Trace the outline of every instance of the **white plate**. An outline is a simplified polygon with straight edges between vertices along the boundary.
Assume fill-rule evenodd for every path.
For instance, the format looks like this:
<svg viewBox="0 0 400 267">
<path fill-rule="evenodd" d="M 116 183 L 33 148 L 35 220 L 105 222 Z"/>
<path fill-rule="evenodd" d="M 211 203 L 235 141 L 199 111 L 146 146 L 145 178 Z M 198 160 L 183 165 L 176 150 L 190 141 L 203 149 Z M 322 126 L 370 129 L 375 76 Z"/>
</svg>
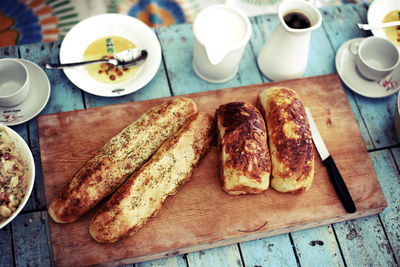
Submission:
<svg viewBox="0 0 400 267">
<path fill-rule="evenodd" d="M 148 53 L 148 57 L 133 77 L 123 82 L 112 84 L 102 83 L 92 78 L 84 66 L 72 68 L 64 69 L 66 76 L 77 86 L 83 90 L 94 95 L 110 97 L 126 95 L 138 90 L 147 84 L 154 76 L 157 72 L 161 62 L 161 49 L 160 44 L 154 32 L 145 24 L 137 19 L 126 15 L 118 14 L 102 14 L 85 19 L 73 27 L 64 38 L 60 50 L 60 62 L 65 63 L 83 61 L 83 55 L 87 47 L 94 41 L 107 36 L 120 36 L 130 41 L 141 49 L 145 49 Z"/>
<path fill-rule="evenodd" d="M 372 25 L 382 23 L 383 18 L 390 12 L 396 10 L 400 10 L 400 0 L 374 0 L 371 4 L 368 10 L 367 17 L 368 23 Z M 382 29 L 374 29 L 376 30 L 372 30 L 373 35 L 381 37 L 386 38 L 386 35 Z"/>
<path fill-rule="evenodd" d="M 356 68 L 355 56 L 350 52 L 349 47 L 351 43 L 355 41 L 360 42 L 364 38 L 356 38 L 348 41 L 343 44 L 339 49 L 336 55 L 336 60 L 335 60 L 337 72 L 342 80 L 350 89 L 359 94 L 367 97 L 374 98 L 380 98 L 388 96 L 393 94 L 397 92 L 400 88 L 400 67 L 394 70 L 393 72 L 383 79 L 379 81 L 373 81 L 365 79 L 361 76 Z"/>
<path fill-rule="evenodd" d="M 50 95 L 50 83 L 46 74 L 37 64 L 28 60 L 22 59 L 13 59 L 19 61 L 25 65 L 28 69 L 30 77 L 31 87 L 27 97 L 23 102 L 16 106 L 10 107 L 0 107 L 0 123 L 4 124 L 9 126 L 16 125 L 23 123 L 33 118 L 40 113 L 47 103 L 49 99 Z"/>
<path fill-rule="evenodd" d="M 4 227 L 16 217 L 25 206 L 29 198 L 32 191 L 34 185 L 35 175 L 35 166 L 33 157 L 29 147 L 21 136 L 16 132 L 10 128 L 1 124 L 0 123 L 0 127 L 4 127 L 9 135 L 17 150 L 20 154 L 24 161 L 27 167 L 27 173 L 28 185 L 24 197 L 15 212 L 8 218 L 4 221 L 0 223 L 0 229 Z"/>
</svg>

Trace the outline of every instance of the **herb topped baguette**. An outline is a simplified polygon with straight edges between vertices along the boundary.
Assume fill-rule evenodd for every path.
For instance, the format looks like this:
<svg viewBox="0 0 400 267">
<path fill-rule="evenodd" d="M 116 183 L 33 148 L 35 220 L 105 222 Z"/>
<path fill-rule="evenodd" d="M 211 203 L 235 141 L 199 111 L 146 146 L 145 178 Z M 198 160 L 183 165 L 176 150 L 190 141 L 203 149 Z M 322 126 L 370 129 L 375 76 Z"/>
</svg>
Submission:
<svg viewBox="0 0 400 267">
<path fill-rule="evenodd" d="M 83 166 L 66 185 L 64 189 L 55 197 L 49 206 L 48 212 L 54 221 L 60 223 L 69 223 L 74 221 L 94 207 L 96 204 L 116 190 L 129 176 L 140 168 L 157 150 L 168 138 L 178 131 L 191 116 L 197 112 L 196 104 L 190 99 L 182 97 L 172 99 L 152 108 L 110 140 L 90 159 Z"/>
<path fill-rule="evenodd" d="M 153 157 L 125 182 L 98 211 L 91 222 L 89 231 L 91 235 L 96 241 L 104 243 L 111 243 L 133 234 L 137 231 L 153 216 L 158 212 L 167 196 L 175 194 L 180 186 L 186 182 L 190 177 L 202 156 L 208 151 L 209 145 L 214 135 L 214 119 L 203 111 L 194 115 L 176 134 L 163 144 Z"/>
</svg>

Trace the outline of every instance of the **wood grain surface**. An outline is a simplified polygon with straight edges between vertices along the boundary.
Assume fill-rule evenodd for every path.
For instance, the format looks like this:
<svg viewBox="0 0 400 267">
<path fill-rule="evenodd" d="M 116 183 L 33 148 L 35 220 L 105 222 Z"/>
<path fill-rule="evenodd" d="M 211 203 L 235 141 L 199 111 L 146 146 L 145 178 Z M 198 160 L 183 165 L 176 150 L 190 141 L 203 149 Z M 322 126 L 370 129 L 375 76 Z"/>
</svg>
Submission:
<svg viewBox="0 0 400 267">
<path fill-rule="evenodd" d="M 346 213 L 334 191 L 326 171 L 315 150 L 315 179 L 310 191 L 297 195 L 280 193 L 270 188 L 264 194 L 249 196 L 230 196 L 222 191 L 219 182 L 217 155 L 214 144 L 190 180 L 174 196 L 167 198 L 159 213 L 153 218 L 136 234 L 113 244 L 99 244 L 90 238 L 88 228 L 93 211 L 74 223 L 62 225 L 49 220 L 54 263 L 61 266 L 104 264 L 115 265 L 142 261 L 190 252 L 294 231 L 375 214 L 383 210 L 386 204 L 381 188 L 355 119 L 340 81 L 336 74 L 331 74 L 307 78 L 204 92 L 187 95 L 196 102 L 200 110 L 213 114 L 216 108 L 221 104 L 233 101 L 244 101 L 255 104 L 257 94 L 270 86 L 287 86 L 296 90 L 310 109 L 323 138 L 343 177 L 357 206 L 357 212 L 353 214 Z M 167 98 L 156 99 L 39 116 L 38 121 L 38 130 L 46 198 L 48 204 L 54 196 L 83 164 L 88 159 L 107 141 L 149 108 L 166 100 Z"/>
</svg>

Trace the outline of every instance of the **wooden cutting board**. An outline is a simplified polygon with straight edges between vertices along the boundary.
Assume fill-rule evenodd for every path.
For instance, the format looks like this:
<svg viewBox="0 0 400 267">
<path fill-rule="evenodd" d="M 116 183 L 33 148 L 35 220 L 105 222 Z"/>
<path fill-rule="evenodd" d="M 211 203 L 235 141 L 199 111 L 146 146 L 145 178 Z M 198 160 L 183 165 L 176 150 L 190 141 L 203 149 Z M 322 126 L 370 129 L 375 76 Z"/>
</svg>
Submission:
<svg viewBox="0 0 400 267">
<path fill-rule="evenodd" d="M 49 218 L 54 264 L 62 266 L 89 265 L 97 264 L 116 265 L 143 261 L 241 242 L 361 217 L 378 213 L 385 208 L 386 202 L 378 180 L 355 119 L 340 81 L 336 74 L 328 75 L 198 93 L 187 95 L 196 102 L 200 110 L 213 114 L 220 104 L 235 101 L 244 101 L 255 104 L 257 95 L 263 90 L 272 86 L 285 86 L 295 89 L 302 98 L 305 105 L 309 107 L 328 149 L 335 160 L 347 185 L 357 207 L 357 212 L 353 214 L 346 213 L 331 184 L 327 172 L 315 150 L 315 179 L 310 191 L 297 195 L 280 193 L 271 188 L 261 195 L 231 196 L 222 191 L 219 182 L 219 170 L 215 142 L 189 181 L 173 196 L 167 198 L 159 213 L 154 217 L 136 234 L 113 244 L 100 244 L 92 240 L 88 232 L 90 221 L 96 209 L 72 224 L 56 224 Z M 83 164 L 108 140 L 150 108 L 169 98 L 164 98 L 40 116 L 38 120 L 39 137 L 47 203 L 49 204 L 54 196 Z"/>
</svg>

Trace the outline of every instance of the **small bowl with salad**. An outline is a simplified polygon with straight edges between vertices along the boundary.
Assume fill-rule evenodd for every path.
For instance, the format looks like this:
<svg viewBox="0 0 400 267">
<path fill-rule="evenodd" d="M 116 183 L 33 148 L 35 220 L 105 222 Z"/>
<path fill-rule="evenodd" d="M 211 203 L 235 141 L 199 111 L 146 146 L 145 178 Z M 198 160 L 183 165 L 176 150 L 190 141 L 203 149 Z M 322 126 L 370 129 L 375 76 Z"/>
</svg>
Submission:
<svg viewBox="0 0 400 267">
<path fill-rule="evenodd" d="M 7 126 L 0 124 L 0 230 L 16 217 L 26 204 L 33 189 L 35 174 L 35 167 L 32 154 L 28 146 L 22 137 L 16 132 Z"/>
</svg>

